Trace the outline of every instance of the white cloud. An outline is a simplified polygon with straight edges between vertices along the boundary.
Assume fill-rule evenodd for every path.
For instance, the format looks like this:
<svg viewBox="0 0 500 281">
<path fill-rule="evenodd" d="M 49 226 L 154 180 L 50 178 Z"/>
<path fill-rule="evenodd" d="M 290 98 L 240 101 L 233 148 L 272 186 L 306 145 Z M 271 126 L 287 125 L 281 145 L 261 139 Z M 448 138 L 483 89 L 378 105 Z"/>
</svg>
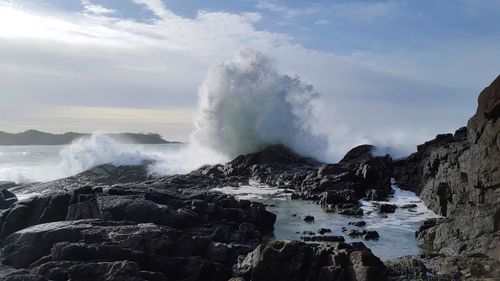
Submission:
<svg viewBox="0 0 500 281">
<path fill-rule="evenodd" d="M 356 22 L 372 22 L 378 20 L 388 20 L 402 13 L 403 9 L 404 1 L 398 2 L 391 1 L 383 2 L 356 2 L 326 5 L 314 3 L 301 8 L 290 8 L 284 5 L 280 5 L 265 1 L 259 1 L 256 8 L 279 14 L 284 19 L 276 21 L 278 25 L 288 25 L 292 21 L 298 18 L 303 18 L 311 20 L 315 25 L 327 25 L 332 23 L 332 19 Z"/>
<path fill-rule="evenodd" d="M 163 19 L 174 18 L 172 19 L 178 18 L 176 15 L 166 8 L 165 4 L 160 0 L 133 0 L 135 3 L 143 5 L 157 16 L 162 19 Z"/>
<path fill-rule="evenodd" d="M 113 14 L 116 12 L 115 10 L 106 8 L 100 5 L 97 5 L 92 3 L 88 0 L 82 0 L 82 2 L 81 2 L 84 7 L 86 13 L 88 13 L 96 15 L 106 15 Z"/>
<path fill-rule="evenodd" d="M 283 14 L 284 17 L 290 19 L 294 18 L 309 15 L 313 15 L 322 12 L 321 7 L 317 5 L 313 5 L 300 9 L 296 9 L 288 8 L 287 6 L 274 4 L 270 2 L 265 1 L 261 1 L 255 6 L 259 9 Z"/>
<path fill-rule="evenodd" d="M 324 120 L 319 124 L 332 136 L 339 154 L 352 145 L 369 140 L 381 143 L 391 140 L 395 143 L 416 144 L 425 140 L 433 134 L 457 127 L 463 123 L 475 106 L 476 91 L 470 91 L 471 104 L 464 108 L 453 95 L 478 84 L 477 79 L 495 68 L 495 64 L 480 73 L 466 71 L 468 66 L 476 66 L 472 57 L 449 69 L 445 63 L 436 68 L 434 61 L 424 60 L 412 53 L 382 54 L 369 53 L 341 55 L 313 50 L 296 43 L 289 35 L 258 30 L 253 24 L 261 19 L 260 13 L 234 13 L 201 11 L 193 18 L 186 18 L 175 14 L 159 0 L 134 0 L 158 17 L 145 22 L 120 18 L 108 13 L 76 13 L 60 14 L 25 10 L 0 3 L 0 98 L 0 129 L 13 131 L 32 126 L 54 130 L 77 130 L 90 131 L 94 129 L 139 130 L 147 126 L 148 131 L 158 131 L 166 135 L 179 135 L 175 139 L 186 139 L 191 127 L 167 114 L 162 116 L 159 111 L 173 112 L 177 109 L 196 108 L 197 90 L 209 67 L 230 57 L 240 48 L 254 48 L 274 57 L 281 72 L 297 74 L 314 85 L 323 96 Z M 372 17 L 387 15 L 385 8 L 372 8 Z M 461 53 L 456 54 L 446 45 L 446 53 L 462 57 Z M 467 46 L 467 52 L 473 53 L 476 47 Z M 392 137 L 391 132 L 395 127 L 398 133 Z M 281 7 L 266 6 L 284 12 Z M 344 6 L 344 16 L 350 10 Z M 54 112 L 50 117 L 46 111 Z M 433 69 L 432 75 L 426 73 Z"/>
</svg>

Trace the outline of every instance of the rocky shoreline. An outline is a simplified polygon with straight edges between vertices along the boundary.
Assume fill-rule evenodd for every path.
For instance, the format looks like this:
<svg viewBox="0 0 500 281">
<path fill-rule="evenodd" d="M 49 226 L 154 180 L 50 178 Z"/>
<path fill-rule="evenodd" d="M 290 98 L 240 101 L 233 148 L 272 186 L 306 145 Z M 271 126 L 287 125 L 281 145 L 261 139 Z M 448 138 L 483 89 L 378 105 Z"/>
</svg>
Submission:
<svg viewBox="0 0 500 281">
<path fill-rule="evenodd" d="M 389 156 L 372 156 L 373 146 L 365 145 L 354 148 L 337 164 L 326 164 L 299 156 L 283 146 L 275 145 L 256 153 L 240 156 L 227 164 L 203 167 L 188 174 L 154 178 L 148 177 L 146 166 L 100 166 L 75 176 L 51 182 L 16 186 L 6 183 L 0 183 L 0 234 L 1 250 L 0 280 L 230 280 L 234 281 L 289 280 L 500 280 L 500 76 L 480 94 L 478 110 L 466 128 L 459 129 L 454 135 L 442 135 L 418 147 L 418 151 L 404 159 L 394 160 Z M 417 233 L 417 240 L 427 254 L 404 257 L 384 263 L 361 242 L 345 243 L 342 237 L 330 236 L 327 230 L 306 242 L 274 240 L 270 238 L 276 218 L 263 204 L 235 198 L 212 190 L 219 187 L 247 185 L 250 181 L 287 190 L 293 199 L 316 201 L 327 212 L 334 212 L 356 218 L 364 214 L 358 200 L 384 200 L 392 193 L 391 178 L 395 178 L 400 187 L 415 191 L 429 207 L 444 218 L 425 222 Z M 381 203 L 379 212 L 394 213 L 395 206 Z M 38 194 L 23 200 L 17 200 L 15 194 Z M 349 233 L 344 235 L 365 235 L 369 233 Z"/>
</svg>

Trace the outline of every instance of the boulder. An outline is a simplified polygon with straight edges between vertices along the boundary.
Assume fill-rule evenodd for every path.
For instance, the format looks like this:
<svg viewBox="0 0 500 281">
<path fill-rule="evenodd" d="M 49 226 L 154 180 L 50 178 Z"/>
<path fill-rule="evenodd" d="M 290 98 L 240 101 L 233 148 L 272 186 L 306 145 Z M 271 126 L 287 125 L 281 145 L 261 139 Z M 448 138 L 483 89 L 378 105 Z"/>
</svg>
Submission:
<svg viewBox="0 0 500 281">
<path fill-rule="evenodd" d="M 314 216 L 307 215 L 304 217 L 304 221 L 308 223 L 310 223 L 314 222 L 315 219 Z"/>
<path fill-rule="evenodd" d="M 237 274 L 245 276 L 250 280 L 257 281 L 263 280 L 290 281 L 300 281 L 305 280 L 310 273 L 310 268 L 313 256 L 313 249 L 302 243 L 295 241 L 272 241 L 265 245 L 260 245 L 243 260 L 237 265 Z"/>
<path fill-rule="evenodd" d="M 235 272 L 237 276 L 246 280 L 258 281 L 265 280 L 298 280 L 304 281 L 327 280 L 342 280 L 355 281 L 386 280 L 387 270 L 384 264 L 376 257 L 361 243 L 355 243 L 349 244 L 341 242 L 333 242 L 331 246 L 327 248 L 320 246 L 316 246 L 295 241 L 278 241 L 267 242 L 267 244 L 259 245 L 255 250 L 239 261 Z"/>
<path fill-rule="evenodd" d="M 353 251 L 349 256 L 350 271 L 352 280 L 363 281 L 382 281 L 387 280 L 387 268 L 379 258 L 375 256 L 369 251 Z"/>
<path fill-rule="evenodd" d="M 396 205 L 392 204 L 380 204 L 378 207 L 379 212 L 382 213 L 394 213 L 397 207 Z"/>
</svg>

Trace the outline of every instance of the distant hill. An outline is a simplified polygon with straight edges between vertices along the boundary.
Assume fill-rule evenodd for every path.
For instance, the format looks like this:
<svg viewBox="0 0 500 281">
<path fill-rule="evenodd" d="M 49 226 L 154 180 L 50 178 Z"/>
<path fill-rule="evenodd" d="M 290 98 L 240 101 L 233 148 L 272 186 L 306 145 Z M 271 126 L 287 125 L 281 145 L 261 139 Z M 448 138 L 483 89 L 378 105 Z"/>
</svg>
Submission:
<svg viewBox="0 0 500 281">
<path fill-rule="evenodd" d="M 33 130 L 29 130 L 21 133 L 9 133 L 0 131 L 0 145 L 6 146 L 17 145 L 60 145 L 69 144 L 78 138 L 88 136 L 91 134 L 85 134 L 72 132 L 68 132 L 63 134 L 54 134 Z M 164 140 L 159 134 L 149 133 L 122 133 L 118 134 L 104 134 L 122 143 L 154 144 L 176 143 Z"/>
</svg>

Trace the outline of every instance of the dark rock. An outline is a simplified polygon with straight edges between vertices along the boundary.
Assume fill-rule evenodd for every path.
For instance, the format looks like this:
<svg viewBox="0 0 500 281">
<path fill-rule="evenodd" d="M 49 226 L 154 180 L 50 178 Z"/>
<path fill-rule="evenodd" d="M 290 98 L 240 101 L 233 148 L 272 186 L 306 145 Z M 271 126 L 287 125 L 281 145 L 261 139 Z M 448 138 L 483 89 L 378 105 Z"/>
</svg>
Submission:
<svg viewBox="0 0 500 281">
<path fill-rule="evenodd" d="M 479 252 L 487 254 L 492 258 L 500 260 L 500 237 L 497 233 L 500 229 L 500 179 L 499 161 L 500 157 L 500 123 L 498 117 L 500 98 L 500 75 L 486 88 L 480 94 L 478 100 L 478 107 L 476 113 L 469 121 L 466 128 L 461 128 L 453 134 L 438 135 L 435 139 L 418 146 L 417 152 L 404 159 L 393 162 L 395 179 L 400 187 L 416 192 L 429 208 L 448 219 L 438 221 L 433 225 L 428 224 L 418 232 L 417 238 L 421 246 L 430 251 L 451 255 L 461 255 Z"/>
<path fill-rule="evenodd" d="M 363 211 L 360 207 L 348 205 L 347 206 L 343 205 L 341 206 L 337 206 L 336 208 L 336 212 L 342 215 L 351 216 L 358 216 L 358 217 L 363 215 Z"/>
<path fill-rule="evenodd" d="M 364 144 L 366 145 L 360 145 L 352 149 L 341 159 L 339 163 L 343 164 L 348 163 L 354 163 L 352 162 L 360 163 L 364 161 L 368 160 L 372 158 L 372 153 L 375 149 L 374 145 L 370 145 Z"/>
<path fill-rule="evenodd" d="M 406 204 L 402 206 L 399 207 L 402 209 L 412 209 L 417 207 L 417 205 L 415 204 Z"/>
<path fill-rule="evenodd" d="M 324 193 L 320 202 L 323 205 L 330 205 L 349 204 L 357 204 L 358 200 L 357 200 L 353 191 L 351 190 L 343 190 L 339 191 L 328 191 Z"/>
<path fill-rule="evenodd" d="M 8 181 L 0 181 L 0 190 L 4 190 L 15 187 L 16 186 L 18 185 L 14 182 Z"/>
<path fill-rule="evenodd" d="M 364 239 L 367 240 L 378 240 L 380 237 L 378 232 L 376 231 L 367 231 L 363 236 Z"/>
<path fill-rule="evenodd" d="M 245 259 L 239 262 L 237 269 L 238 275 L 249 278 L 254 281 L 265 280 L 284 280 L 293 281 L 306 280 L 309 274 L 311 262 L 313 257 L 313 249 L 300 242 L 292 241 L 272 241 L 265 245 L 259 245 L 253 252 L 249 253 Z"/>
<path fill-rule="evenodd" d="M 380 204 L 378 210 L 382 213 L 394 213 L 397 207 L 396 205 L 390 204 Z"/>
<path fill-rule="evenodd" d="M 367 232 L 366 230 L 349 229 L 345 229 L 345 234 L 351 237 L 357 237 L 362 236 L 368 233 Z"/>
<path fill-rule="evenodd" d="M 314 222 L 315 219 L 314 216 L 306 215 L 304 219 L 305 222 L 309 223 Z"/>
<path fill-rule="evenodd" d="M 410 256 L 406 256 L 387 262 L 386 265 L 390 273 L 389 273 L 391 277 L 400 279 L 401 280 L 426 280 L 428 276 L 428 271 L 424 263 L 418 258 Z"/>
<path fill-rule="evenodd" d="M 317 236 L 313 235 L 315 236 L 303 236 L 300 238 L 304 241 L 311 242 L 343 242 L 345 241 L 344 237 L 340 236 L 329 236 L 331 235 L 323 236 Z"/>
<path fill-rule="evenodd" d="M 364 221 L 358 221 L 356 222 L 349 222 L 349 225 L 353 225 L 357 227 L 362 227 L 366 226 L 366 222 Z"/>
<path fill-rule="evenodd" d="M 6 189 L 1 189 L 0 192 L 0 210 L 3 209 L 7 209 L 17 201 L 17 197 L 13 193 Z"/>
<path fill-rule="evenodd" d="M 383 263 L 368 250 L 360 245 L 351 245 L 341 242 L 337 242 L 331 247 L 327 249 L 294 241 L 272 241 L 267 244 L 258 246 L 255 250 L 247 255 L 245 259 L 240 260 L 236 268 L 236 273 L 239 277 L 254 281 L 269 280 L 303 280 L 307 281 L 320 280 L 386 280 L 386 276 L 387 270 Z"/>
<path fill-rule="evenodd" d="M 356 251 L 351 253 L 349 257 L 349 261 L 352 267 L 353 273 L 351 273 L 351 277 L 355 280 L 372 281 L 382 281 L 387 280 L 386 268 L 382 261 L 378 258 L 368 251 Z"/>
<path fill-rule="evenodd" d="M 331 229 L 327 228 L 320 228 L 318 231 L 318 233 L 322 235 L 326 233 L 330 233 L 332 232 Z"/>
</svg>

